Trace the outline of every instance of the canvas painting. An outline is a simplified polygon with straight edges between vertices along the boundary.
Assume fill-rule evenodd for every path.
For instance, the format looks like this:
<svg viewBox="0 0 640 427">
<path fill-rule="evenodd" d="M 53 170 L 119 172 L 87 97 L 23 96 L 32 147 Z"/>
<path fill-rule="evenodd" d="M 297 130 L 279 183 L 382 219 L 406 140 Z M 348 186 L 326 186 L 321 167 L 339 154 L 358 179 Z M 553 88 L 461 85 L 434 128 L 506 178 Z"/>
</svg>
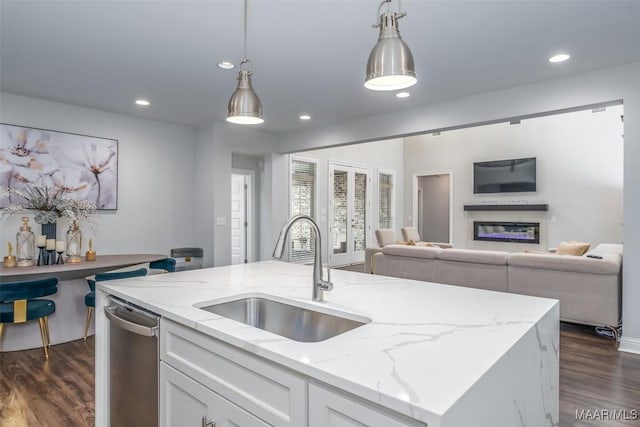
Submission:
<svg viewBox="0 0 640 427">
<path fill-rule="evenodd" d="M 118 140 L 5 124 L 0 124 L 0 189 L 14 189 L 21 190 L 33 186 L 64 189 L 65 197 L 93 201 L 99 210 L 113 210 L 117 208 L 117 194 Z M 14 201 L 5 198 L 0 201 L 0 207 L 5 207 Z"/>
</svg>

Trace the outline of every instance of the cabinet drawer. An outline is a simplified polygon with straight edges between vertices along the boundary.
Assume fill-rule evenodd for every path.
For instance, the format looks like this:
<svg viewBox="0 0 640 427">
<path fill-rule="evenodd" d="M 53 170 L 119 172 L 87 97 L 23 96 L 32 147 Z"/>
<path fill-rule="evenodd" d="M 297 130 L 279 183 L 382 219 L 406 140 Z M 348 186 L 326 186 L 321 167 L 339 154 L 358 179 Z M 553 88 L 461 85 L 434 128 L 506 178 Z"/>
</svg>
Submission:
<svg viewBox="0 0 640 427">
<path fill-rule="evenodd" d="M 303 379 L 271 363 L 189 328 L 168 320 L 161 319 L 161 360 L 198 381 L 220 395 L 274 426 L 292 426 L 297 427 L 306 425 L 307 415 L 307 386 Z"/>
<path fill-rule="evenodd" d="M 202 427 L 202 420 L 205 416 L 207 422 L 214 421 L 216 427 L 230 427 L 234 426 L 251 427 L 269 427 L 266 423 L 237 406 L 183 374 L 161 362 L 160 369 L 160 396 L 161 402 L 160 427 Z"/>
<path fill-rule="evenodd" d="M 406 418 L 399 414 L 395 414 L 380 407 L 373 403 L 369 404 L 351 397 L 346 394 L 324 388 L 314 384 L 309 384 L 309 427 L 410 427 L 425 427 L 426 424 Z"/>
</svg>

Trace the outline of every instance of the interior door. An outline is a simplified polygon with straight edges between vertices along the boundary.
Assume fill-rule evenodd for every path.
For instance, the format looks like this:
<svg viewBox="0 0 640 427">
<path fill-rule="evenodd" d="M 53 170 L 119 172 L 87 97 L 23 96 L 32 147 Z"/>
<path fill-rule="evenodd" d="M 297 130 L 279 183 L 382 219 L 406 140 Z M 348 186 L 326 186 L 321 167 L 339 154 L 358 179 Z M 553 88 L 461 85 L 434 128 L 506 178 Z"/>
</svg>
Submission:
<svg viewBox="0 0 640 427">
<path fill-rule="evenodd" d="M 246 225 L 247 221 L 246 214 L 246 176 L 233 174 L 232 176 L 231 205 L 231 261 L 232 265 L 246 262 Z"/>
<path fill-rule="evenodd" d="M 331 266 L 347 265 L 364 262 L 364 251 L 369 241 L 371 228 L 370 224 L 371 210 L 370 196 L 371 192 L 371 170 L 363 168 L 331 163 L 329 174 L 330 179 L 329 188 L 329 208 L 330 212 L 329 231 L 330 238 L 329 247 L 329 262 Z"/>
<path fill-rule="evenodd" d="M 447 173 L 423 176 L 417 176 L 417 227 L 422 241 L 433 242 L 449 242 L 451 234 L 450 211 L 451 176 Z"/>
</svg>

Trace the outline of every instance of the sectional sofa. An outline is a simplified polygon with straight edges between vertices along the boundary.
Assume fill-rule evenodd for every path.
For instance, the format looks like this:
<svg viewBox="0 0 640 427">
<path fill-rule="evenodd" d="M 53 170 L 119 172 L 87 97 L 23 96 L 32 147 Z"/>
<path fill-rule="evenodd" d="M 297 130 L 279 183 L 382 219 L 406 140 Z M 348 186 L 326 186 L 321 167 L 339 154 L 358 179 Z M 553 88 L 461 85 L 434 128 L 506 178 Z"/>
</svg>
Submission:
<svg viewBox="0 0 640 427">
<path fill-rule="evenodd" d="M 621 288 L 622 244 L 600 244 L 582 256 L 530 253 L 513 253 L 498 251 L 393 245 L 387 245 L 378 253 L 372 255 L 372 269 L 375 274 L 462 286 L 551 298 L 560 300 L 560 316 L 563 321 L 599 326 L 617 327 L 621 316 Z"/>
</svg>

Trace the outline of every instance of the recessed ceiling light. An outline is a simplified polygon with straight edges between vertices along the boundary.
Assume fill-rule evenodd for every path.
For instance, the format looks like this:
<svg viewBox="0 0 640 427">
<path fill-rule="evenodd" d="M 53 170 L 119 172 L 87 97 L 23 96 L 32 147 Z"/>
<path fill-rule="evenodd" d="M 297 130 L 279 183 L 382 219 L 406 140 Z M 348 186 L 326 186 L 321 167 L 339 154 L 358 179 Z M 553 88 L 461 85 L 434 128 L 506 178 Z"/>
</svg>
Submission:
<svg viewBox="0 0 640 427">
<path fill-rule="evenodd" d="M 228 61 L 220 61 L 222 62 L 218 62 L 217 65 L 219 68 L 227 70 L 235 68 L 235 65 L 232 63 Z"/>
<path fill-rule="evenodd" d="M 150 104 L 151 103 L 147 100 L 143 99 L 137 99 L 136 101 L 135 99 L 135 103 L 140 106 L 149 106 Z"/>
<path fill-rule="evenodd" d="M 571 57 L 570 56 L 569 54 L 563 54 L 558 54 L 553 56 L 548 59 L 549 62 L 554 63 L 562 62 L 567 60 Z"/>
<path fill-rule="evenodd" d="M 310 120 L 311 118 L 311 116 L 309 115 L 303 114 L 305 115 L 300 115 L 299 118 L 301 120 Z"/>
<path fill-rule="evenodd" d="M 395 96 L 399 98 L 406 98 L 410 96 L 410 93 L 408 92 L 397 92 Z"/>
</svg>

